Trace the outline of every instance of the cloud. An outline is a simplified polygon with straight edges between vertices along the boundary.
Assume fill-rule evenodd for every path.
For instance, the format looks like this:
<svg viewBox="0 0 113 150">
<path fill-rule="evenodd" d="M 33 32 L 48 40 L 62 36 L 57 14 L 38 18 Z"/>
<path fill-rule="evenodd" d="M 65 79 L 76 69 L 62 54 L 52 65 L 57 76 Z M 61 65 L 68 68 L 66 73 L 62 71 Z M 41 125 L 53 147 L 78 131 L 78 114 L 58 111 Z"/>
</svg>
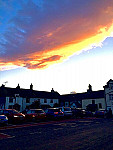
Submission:
<svg viewBox="0 0 113 150">
<path fill-rule="evenodd" d="M 38 69 L 47 67 L 52 64 L 60 62 L 66 59 L 70 56 L 77 52 L 80 52 L 85 49 L 89 49 L 95 46 L 97 46 L 106 39 L 110 35 L 113 30 L 113 2 L 105 0 L 86 0 L 88 1 L 80 0 L 64 0 L 60 1 L 56 0 L 41 1 L 41 5 L 38 5 L 35 1 L 35 4 L 32 0 L 28 0 L 27 2 L 22 1 L 18 4 L 22 6 L 18 8 L 15 3 L 15 14 L 9 19 L 6 30 L 1 34 L 0 45 L 0 68 L 6 65 L 10 66 L 9 63 L 15 66 L 19 66 L 26 67 L 30 69 Z M 11 4 L 10 6 L 10 10 L 11 8 Z"/>
<path fill-rule="evenodd" d="M 34 61 L 31 63 L 28 62 L 27 64 L 25 61 L 25 66 L 23 66 L 29 68 L 27 69 L 32 69 L 43 68 L 47 67 L 49 63 L 58 61 L 59 59 L 60 61 L 61 56 L 55 55 L 44 59 L 38 60 L 36 58 L 32 60 Z"/>
</svg>

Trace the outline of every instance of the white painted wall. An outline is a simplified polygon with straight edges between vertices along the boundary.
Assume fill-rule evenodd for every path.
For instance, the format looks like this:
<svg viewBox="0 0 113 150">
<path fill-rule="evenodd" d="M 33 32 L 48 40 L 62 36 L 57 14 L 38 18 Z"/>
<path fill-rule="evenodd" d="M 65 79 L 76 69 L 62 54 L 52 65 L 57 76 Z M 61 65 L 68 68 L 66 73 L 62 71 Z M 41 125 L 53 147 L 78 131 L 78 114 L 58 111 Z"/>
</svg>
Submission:
<svg viewBox="0 0 113 150">
<path fill-rule="evenodd" d="M 107 84 L 109 85 L 107 86 L 109 87 L 105 88 L 105 96 L 106 100 L 107 110 L 111 109 L 112 111 L 112 115 L 113 113 L 113 99 L 110 99 L 110 94 L 112 94 L 113 96 L 113 80 L 109 81 Z"/>
<path fill-rule="evenodd" d="M 11 106 L 12 104 L 12 106 L 16 103 L 20 105 L 20 111 L 23 111 L 26 107 L 27 106 L 31 105 L 33 102 L 39 100 L 40 102 L 40 104 L 45 105 L 43 104 L 48 105 L 50 105 L 52 108 L 56 102 L 58 105 L 59 101 L 58 99 L 52 99 L 53 101 L 53 103 L 51 103 L 51 99 L 46 99 L 47 101 L 47 103 L 44 103 L 44 99 L 42 98 L 30 98 L 30 99 L 29 103 L 26 103 L 26 98 L 19 97 L 13 98 L 13 102 L 9 102 L 9 97 L 6 97 L 6 100 L 5 109 L 8 109 L 10 104 Z"/>
<path fill-rule="evenodd" d="M 100 109 L 106 109 L 106 105 L 105 98 L 100 98 L 98 99 L 86 99 L 82 100 L 82 108 L 85 109 L 87 108 L 85 107 L 89 104 L 92 104 L 92 100 L 95 100 L 95 104 L 97 104 L 99 109 L 99 104 L 100 102 L 102 104 L 102 108 Z"/>
</svg>

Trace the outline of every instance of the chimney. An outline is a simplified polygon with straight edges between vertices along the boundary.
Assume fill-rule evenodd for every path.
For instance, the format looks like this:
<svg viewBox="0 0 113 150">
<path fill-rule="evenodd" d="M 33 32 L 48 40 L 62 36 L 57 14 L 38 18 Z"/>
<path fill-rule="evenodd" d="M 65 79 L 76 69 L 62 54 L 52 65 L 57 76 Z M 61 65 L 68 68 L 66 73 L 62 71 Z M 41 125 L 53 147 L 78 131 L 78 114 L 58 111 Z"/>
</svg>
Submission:
<svg viewBox="0 0 113 150">
<path fill-rule="evenodd" d="M 5 86 L 3 83 L 1 87 L 4 88 Z"/>
<path fill-rule="evenodd" d="M 33 90 L 33 86 L 31 82 L 30 89 L 31 90 Z"/>
<path fill-rule="evenodd" d="M 18 84 L 19 85 L 15 88 L 20 89 L 20 85 Z"/>
<path fill-rule="evenodd" d="M 88 85 L 89 89 L 88 88 L 87 92 L 92 92 L 92 87 L 89 83 L 89 87 Z"/>
<path fill-rule="evenodd" d="M 54 89 L 52 87 L 51 93 L 54 93 Z"/>
</svg>

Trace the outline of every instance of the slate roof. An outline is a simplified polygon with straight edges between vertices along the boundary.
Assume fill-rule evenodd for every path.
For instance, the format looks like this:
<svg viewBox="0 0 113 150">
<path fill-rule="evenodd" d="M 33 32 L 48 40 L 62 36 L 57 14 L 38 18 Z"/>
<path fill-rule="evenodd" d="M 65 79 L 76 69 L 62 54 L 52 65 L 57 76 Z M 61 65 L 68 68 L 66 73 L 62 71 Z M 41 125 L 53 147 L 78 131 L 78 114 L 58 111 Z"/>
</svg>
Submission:
<svg viewBox="0 0 113 150">
<path fill-rule="evenodd" d="M 98 91 L 94 91 L 82 93 L 70 94 L 62 95 L 61 94 L 60 99 L 66 101 L 68 100 L 73 101 L 77 100 L 75 101 L 82 101 L 84 99 L 91 99 L 104 98 L 104 90 L 100 90 Z"/>
<path fill-rule="evenodd" d="M 28 89 L 13 88 L 5 87 L 0 87 L 0 97 L 4 97 L 9 96 L 13 97 L 16 95 L 14 94 L 19 94 L 19 96 L 25 98 L 25 97 L 32 98 L 47 98 L 51 99 L 55 98 L 59 98 L 60 94 L 59 93 L 55 91 L 53 92 L 39 91 Z"/>
<path fill-rule="evenodd" d="M 113 80 L 111 78 L 104 87 L 103 85 L 104 88 L 109 88 L 109 84 L 110 82 L 113 83 Z"/>
</svg>

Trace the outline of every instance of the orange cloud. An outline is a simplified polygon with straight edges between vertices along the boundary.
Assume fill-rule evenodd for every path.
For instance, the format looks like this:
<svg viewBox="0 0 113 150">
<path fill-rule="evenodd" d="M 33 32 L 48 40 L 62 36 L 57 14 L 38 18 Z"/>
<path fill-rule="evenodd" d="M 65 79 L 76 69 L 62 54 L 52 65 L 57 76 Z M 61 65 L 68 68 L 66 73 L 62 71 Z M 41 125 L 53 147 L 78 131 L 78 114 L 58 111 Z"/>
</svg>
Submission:
<svg viewBox="0 0 113 150">
<path fill-rule="evenodd" d="M 29 69 L 35 69 L 40 68 L 38 69 L 44 68 L 48 66 L 48 63 L 50 66 L 50 64 L 60 60 L 61 56 L 57 55 L 53 55 L 53 56 L 45 58 L 38 60 L 40 59 L 36 59 L 36 55 L 34 59 L 32 58 L 33 61 L 26 63 L 25 61 L 25 66 L 23 67 L 27 67 Z"/>
</svg>

